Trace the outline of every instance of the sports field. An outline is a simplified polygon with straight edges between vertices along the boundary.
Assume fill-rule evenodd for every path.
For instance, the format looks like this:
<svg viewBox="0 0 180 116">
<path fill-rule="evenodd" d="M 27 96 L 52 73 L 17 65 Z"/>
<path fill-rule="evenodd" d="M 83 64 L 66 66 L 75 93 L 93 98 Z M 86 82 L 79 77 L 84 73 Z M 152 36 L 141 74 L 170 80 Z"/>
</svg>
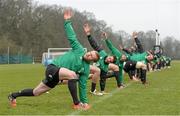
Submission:
<svg viewBox="0 0 180 116">
<path fill-rule="evenodd" d="M 161 71 L 149 73 L 147 74 L 149 85 L 145 87 L 139 82 L 131 82 L 127 76 L 125 76 L 125 83 L 127 87 L 121 90 L 116 89 L 116 83 L 114 78 L 107 80 L 107 85 L 106 90 L 111 94 L 102 96 L 94 96 L 89 93 L 90 87 L 90 81 L 88 81 L 88 93 L 89 101 L 92 107 L 89 111 L 74 110 L 70 107 L 72 103 L 70 95 L 68 91 L 67 85 L 60 85 L 55 88 L 48 93 L 43 94 L 42 96 L 36 97 L 25 97 L 17 99 L 17 107 L 13 108 L 9 107 L 9 103 L 7 97 L 7 95 L 11 92 L 17 91 L 26 88 L 32 88 L 36 86 L 44 77 L 44 72 L 45 68 L 40 64 L 29 64 L 7 65 L 0 65 L 0 115 L 29 115 L 27 114 L 36 115 L 56 115 L 60 114 L 64 115 L 71 115 L 75 114 L 82 115 L 118 115 L 174 115 L 180 115 L 180 61 L 173 61 L 171 69 L 164 69 Z M 99 86 L 96 88 L 99 89 Z"/>
</svg>

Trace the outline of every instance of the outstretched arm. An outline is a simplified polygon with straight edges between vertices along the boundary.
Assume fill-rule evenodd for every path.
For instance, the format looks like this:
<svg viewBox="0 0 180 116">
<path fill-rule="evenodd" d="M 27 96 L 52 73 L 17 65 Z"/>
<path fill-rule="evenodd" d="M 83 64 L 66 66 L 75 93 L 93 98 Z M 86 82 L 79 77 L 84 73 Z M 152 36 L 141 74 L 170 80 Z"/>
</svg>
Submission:
<svg viewBox="0 0 180 116">
<path fill-rule="evenodd" d="M 120 57 L 121 57 L 122 53 L 115 47 L 109 39 L 107 39 L 107 35 L 104 31 L 102 35 L 103 37 L 103 39 L 105 39 L 106 44 L 108 48 L 109 48 L 113 55 Z"/>
<path fill-rule="evenodd" d="M 77 50 L 77 49 L 81 50 L 84 48 L 82 46 L 77 39 L 76 34 L 74 31 L 74 29 L 73 29 L 71 20 L 70 20 L 72 16 L 72 11 L 70 9 L 66 9 L 64 12 L 64 20 L 65 20 L 64 24 L 65 32 L 67 36 L 67 40 L 68 39 L 73 50 Z"/>
<path fill-rule="evenodd" d="M 133 32 L 132 36 L 134 40 L 136 45 L 137 45 L 137 51 L 141 53 L 144 52 L 142 45 L 137 36 L 138 36 L 137 32 Z"/>
<path fill-rule="evenodd" d="M 120 50 L 124 51 L 126 54 L 131 54 L 131 52 L 126 48 L 122 47 L 122 45 L 119 45 Z"/>
<path fill-rule="evenodd" d="M 93 49 L 99 52 L 102 50 L 103 50 L 100 46 L 96 39 L 94 39 L 91 35 L 90 30 L 91 32 L 91 28 L 87 23 L 86 25 L 85 23 L 83 27 L 86 34 L 88 38 L 88 40 L 90 44 Z"/>
<path fill-rule="evenodd" d="M 133 54 L 126 48 L 121 49 L 127 54 Z"/>
</svg>

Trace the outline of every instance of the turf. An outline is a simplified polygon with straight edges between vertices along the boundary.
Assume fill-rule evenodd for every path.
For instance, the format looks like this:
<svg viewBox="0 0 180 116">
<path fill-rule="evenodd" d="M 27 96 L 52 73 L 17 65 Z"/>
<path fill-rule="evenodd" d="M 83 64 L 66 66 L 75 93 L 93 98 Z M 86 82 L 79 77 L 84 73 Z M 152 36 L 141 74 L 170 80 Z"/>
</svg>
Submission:
<svg viewBox="0 0 180 116">
<path fill-rule="evenodd" d="M 116 87 L 115 80 L 113 79 L 108 80 L 106 90 L 112 94 L 101 96 L 94 96 L 88 93 L 89 101 L 92 106 L 91 110 L 85 111 L 78 111 L 71 108 L 72 103 L 71 98 L 66 85 L 60 85 L 55 88 L 48 93 L 46 93 L 38 97 L 23 97 L 17 99 L 17 108 L 11 108 L 8 101 L 7 96 L 10 92 L 17 91 L 26 88 L 34 88 L 44 77 L 44 72 L 45 68 L 40 64 L 28 64 L 0 65 L 0 115 L 59 115 L 57 114 L 66 115 L 76 115 L 74 114 L 83 115 L 180 115 L 180 68 L 180 61 L 173 61 L 171 69 L 164 69 L 161 71 L 156 72 L 148 73 L 148 79 L 149 85 L 145 87 L 138 82 L 131 82 L 126 75 L 124 79 L 127 87 L 119 91 Z M 90 81 L 88 81 L 88 92 L 90 89 Z"/>
</svg>

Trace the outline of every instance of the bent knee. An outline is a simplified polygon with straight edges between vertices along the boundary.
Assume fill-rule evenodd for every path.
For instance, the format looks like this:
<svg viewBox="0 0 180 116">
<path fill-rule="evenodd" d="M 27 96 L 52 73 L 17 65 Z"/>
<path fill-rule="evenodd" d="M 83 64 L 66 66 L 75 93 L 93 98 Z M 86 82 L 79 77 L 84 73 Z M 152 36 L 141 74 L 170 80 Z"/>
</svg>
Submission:
<svg viewBox="0 0 180 116">
<path fill-rule="evenodd" d="M 100 75 L 101 70 L 98 68 L 96 68 L 95 73 Z"/>
<path fill-rule="evenodd" d="M 147 68 L 148 67 L 144 64 L 142 67 L 143 70 L 146 70 Z"/>
<path fill-rule="evenodd" d="M 35 89 L 33 91 L 33 95 L 36 96 L 40 96 L 42 93 L 39 91 Z"/>
<path fill-rule="evenodd" d="M 98 67 L 94 66 L 90 66 L 90 73 L 95 74 L 96 73 L 100 73 L 100 69 Z"/>
<path fill-rule="evenodd" d="M 115 64 L 112 68 L 113 71 L 119 71 L 119 67 L 116 65 Z"/>
<path fill-rule="evenodd" d="M 76 73 L 72 71 L 68 74 L 68 77 L 71 79 L 77 79 L 78 78 Z"/>
<path fill-rule="evenodd" d="M 137 62 L 136 67 L 137 69 L 141 68 L 145 70 L 147 69 L 147 65 L 141 62 Z"/>
</svg>

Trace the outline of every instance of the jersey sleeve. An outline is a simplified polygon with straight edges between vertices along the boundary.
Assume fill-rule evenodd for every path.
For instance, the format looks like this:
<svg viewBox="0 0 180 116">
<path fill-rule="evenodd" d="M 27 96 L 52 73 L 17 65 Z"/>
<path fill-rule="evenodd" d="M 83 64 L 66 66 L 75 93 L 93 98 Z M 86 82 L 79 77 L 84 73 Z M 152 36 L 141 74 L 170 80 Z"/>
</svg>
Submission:
<svg viewBox="0 0 180 116">
<path fill-rule="evenodd" d="M 144 50 L 141 43 L 137 37 L 135 38 L 135 42 L 137 46 L 137 50 L 139 53 L 143 53 L 144 51 Z"/>
<path fill-rule="evenodd" d="M 96 39 L 95 39 L 90 35 L 86 36 L 88 37 L 88 40 L 90 44 L 93 49 L 99 52 L 102 50 L 103 50 L 99 44 Z"/>
<path fill-rule="evenodd" d="M 81 52 L 85 49 L 83 47 L 79 42 L 76 36 L 76 33 L 74 31 L 74 29 L 73 29 L 71 20 L 65 20 L 64 24 L 65 32 L 67 36 L 68 41 L 69 40 L 71 48 L 72 46 L 72 50 L 73 50 L 77 52 Z"/>
<path fill-rule="evenodd" d="M 79 82 L 79 93 L 80 101 L 83 103 L 88 103 L 87 92 L 87 80 L 89 75 L 89 71 L 90 69 L 88 64 L 85 64 L 85 70 L 81 75 L 80 73 Z"/>
<path fill-rule="evenodd" d="M 105 41 L 107 46 L 112 53 L 114 55 L 119 57 L 120 59 L 122 55 L 122 54 L 112 43 L 109 39 L 106 39 Z"/>
</svg>

